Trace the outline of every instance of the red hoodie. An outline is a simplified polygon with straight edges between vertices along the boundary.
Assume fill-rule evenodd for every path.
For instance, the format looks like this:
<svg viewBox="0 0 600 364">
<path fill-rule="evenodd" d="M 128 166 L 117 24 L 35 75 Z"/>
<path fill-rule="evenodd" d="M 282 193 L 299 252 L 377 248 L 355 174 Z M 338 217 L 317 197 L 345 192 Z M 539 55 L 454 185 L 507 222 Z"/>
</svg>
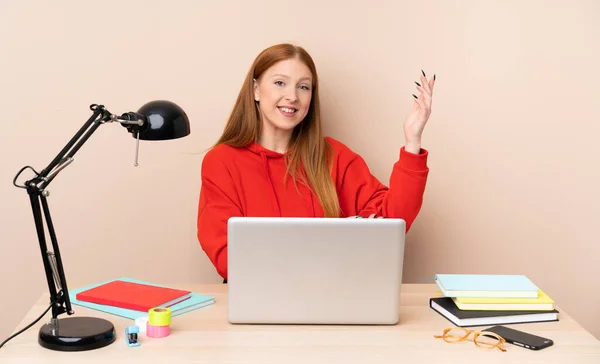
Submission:
<svg viewBox="0 0 600 364">
<path fill-rule="evenodd" d="M 233 216 L 288 217 L 324 217 L 324 212 L 318 200 L 305 185 L 298 183 L 299 194 L 289 176 L 285 188 L 283 182 L 285 171 L 284 155 L 267 149 L 256 142 L 246 148 L 236 148 L 221 144 L 209 151 L 203 159 L 201 170 L 201 187 L 198 210 L 197 236 L 202 248 L 223 278 L 227 279 L 227 220 Z M 393 166 L 389 188 L 372 175 L 363 158 L 335 139 L 327 138 L 334 152 L 332 175 L 338 194 L 340 206 L 344 217 L 359 215 L 366 217 L 374 213 L 380 216 L 405 219 L 407 231 L 416 217 L 421 207 L 429 169 L 427 163 L 428 152 L 422 149 L 420 154 L 412 154 L 401 148 L 398 161 Z"/>
</svg>

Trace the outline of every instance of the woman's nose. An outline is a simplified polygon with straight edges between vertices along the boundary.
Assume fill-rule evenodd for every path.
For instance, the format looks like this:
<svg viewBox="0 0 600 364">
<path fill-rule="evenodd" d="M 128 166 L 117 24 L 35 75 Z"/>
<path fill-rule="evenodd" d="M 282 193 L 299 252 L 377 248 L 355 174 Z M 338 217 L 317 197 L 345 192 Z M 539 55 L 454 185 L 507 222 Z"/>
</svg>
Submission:
<svg viewBox="0 0 600 364">
<path fill-rule="evenodd" d="M 297 99 L 297 95 L 295 90 L 293 90 L 291 91 L 286 93 L 285 98 L 291 101 L 296 101 Z"/>
</svg>

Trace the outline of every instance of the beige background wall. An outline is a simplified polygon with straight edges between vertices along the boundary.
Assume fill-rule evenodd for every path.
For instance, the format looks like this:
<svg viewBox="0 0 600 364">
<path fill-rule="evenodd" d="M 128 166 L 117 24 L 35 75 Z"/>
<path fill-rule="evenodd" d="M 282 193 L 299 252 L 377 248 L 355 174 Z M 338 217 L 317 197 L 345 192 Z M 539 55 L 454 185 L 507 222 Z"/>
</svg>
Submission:
<svg viewBox="0 0 600 364">
<path fill-rule="evenodd" d="M 142 144 L 139 167 L 133 167 L 134 141 L 119 125 L 104 125 L 51 185 L 50 203 L 71 288 L 124 275 L 159 282 L 219 282 L 218 277 L 196 241 L 195 223 L 202 154 L 218 137 L 249 65 L 262 48 L 287 40 L 306 47 L 314 56 L 322 81 L 322 98 L 327 132 L 362 153 L 376 175 L 386 182 L 403 140 L 402 123 L 412 101 L 413 85 L 421 69 L 438 76 L 433 114 L 423 142 L 430 151 L 431 172 L 424 207 L 408 237 L 405 282 L 421 282 L 437 273 L 526 273 L 595 336 L 600 337 L 599 243 L 600 193 L 600 86 L 600 2 L 596 1 L 252 1 L 105 1 L 98 3 L 75 1 L 0 1 L 0 202 L 0 279 L 1 289 L 0 337 L 5 338 L 46 287 L 27 194 L 11 185 L 16 171 L 27 164 L 42 169 L 90 115 L 89 104 L 102 103 L 115 113 L 137 110 L 146 101 L 162 98 L 177 102 L 187 111 L 192 123 L 192 136 L 175 142 Z"/>
</svg>

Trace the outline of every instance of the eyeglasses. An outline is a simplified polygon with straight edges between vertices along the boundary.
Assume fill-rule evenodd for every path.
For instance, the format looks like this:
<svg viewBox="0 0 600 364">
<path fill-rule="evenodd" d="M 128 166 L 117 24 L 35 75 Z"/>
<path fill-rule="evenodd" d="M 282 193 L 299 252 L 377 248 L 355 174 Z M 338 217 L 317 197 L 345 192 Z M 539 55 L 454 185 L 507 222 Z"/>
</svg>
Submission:
<svg viewBox="0 0 600 364">
<path fill-rule="evenodd" d="M 440 338 L 449 343 L 456 343 L 468 340 L 471 334 L 474 333 L 473 341 L 479 348 L 488 349 L 492 349 L 496 348 L 504 352 L 507 351 L 503 347 L 506 342 L 506 340 L 500 336 L 494 333 L 485 331 L 481 332 L 475 330 L 471 330 L 460 327 L 455 327 L 453 328 L 448 328 L 444 330 L 442 335 L 434 335 L 434 338 Z"/>
</svg>

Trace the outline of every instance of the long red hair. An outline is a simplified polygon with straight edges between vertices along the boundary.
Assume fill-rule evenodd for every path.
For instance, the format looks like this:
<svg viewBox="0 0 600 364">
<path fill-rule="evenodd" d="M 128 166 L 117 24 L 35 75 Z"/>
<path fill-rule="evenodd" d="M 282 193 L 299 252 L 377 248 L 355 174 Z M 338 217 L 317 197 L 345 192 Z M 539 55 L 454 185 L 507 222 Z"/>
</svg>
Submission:
<svg viewBox="0 0 600 364">
<path fill-rule="evenodd" d="M 244 147 L 258 140 L 262 126 L 258 104 L 255 100 L 253 90 L 254 80 L 259 78 L 265 71 L 278 62 L 296 57 L 304 63 L 311 71 L 313 78 L 311 103 L 306 117 L 293 131 L 287 148 L 292 152 L 285 154 L 287 170 L 295 184 L 299 181 L 307 185 L 317 197 L 324 211 L 325 217 L 340 217 L 340 207 L 336 189 L 331 176 L 331 147 L 324 137 L 321 123 L 318 87 L 318 77 L 314 61 L 307 51 L 301 47 L 288 44 L 278 44 L 263 50 L 255 59 L 246 77 L 224 130 L 216 145 L 223 143 L 235 147 Z"/>
</svg>

